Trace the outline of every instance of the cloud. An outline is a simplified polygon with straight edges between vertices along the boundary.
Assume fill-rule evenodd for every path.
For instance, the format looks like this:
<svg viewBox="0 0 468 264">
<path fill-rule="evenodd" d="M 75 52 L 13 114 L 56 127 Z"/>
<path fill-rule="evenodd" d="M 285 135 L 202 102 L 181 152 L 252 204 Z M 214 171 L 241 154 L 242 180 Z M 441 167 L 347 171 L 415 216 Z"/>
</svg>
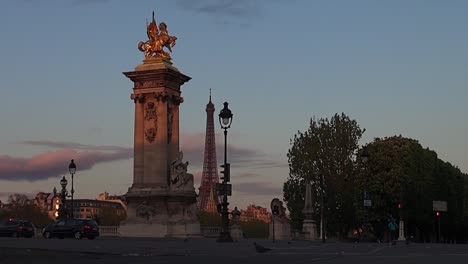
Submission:
<svg viewBox="0 0 468 264">
<path fill-rule="evenodd" d="M 258 0 L 177 0 L 176 5 L 184 10 L 200 13 L 223 16 L 240 17 L 251 16 L 259 14 L 260 6 L 259 6 L 262 1 Z"/>
<path fill-rule="evenodd" d="M 29 140 L 27 141 L 21 141 L 22 144 L 35 145 L 49 147 L 53 148 L 76 149 L 81 150 L 104 151 L 127 152 L 132 153 L 133 156 L 133 148 L 114 146 L 103 146 L 89 145 L 77 143 L 69 142 L 61 142 L 42 140 Z"/>
<path fill-rule="evenodd" d="M 117 146 L 104 146 L 90 145 L 71 142 L 62 142 L 46 140 L 26 140 L 18 143 L 51 148 L 54 149 L 28 158 L 18 157 L 14 157 L 7 155 L 0 155 L 0 180 L 20 181 L 21 180 L 33 181 L 44 180 L 62 175 L 68 171 L 67 166 L 71 159 L 74 159 L 80 171 L 88 170 L 97 164 L 133 158 L 133 148 Z M 229 162 L 238 168 L 247 169 L 259 169 L 281 167 L 287 166 L 286 162 L 281 162 L 271 159 L 266 155 L 257 149 L 250 147 L 240 147 L 234 144 L 229 144 L 228 153 Z M 190 164 L 196 168 L 201 168 L 203 164 L 205 137 L 204 133 L 181 135 L 181 149 L 184 154 L 184 160 L 190 161 Z M 219 166 L 224 158 L 224 143 L 218 144 L 216 149 L 218 162 Z M 197 181 L 201 176 L 201 172 L 197 172 L 194 177 Z"/>
<path fill-rule="evenodd" d="M 0 155 L 0 180 L 6 180 L 17 181 L 22 180 L 33 181 L 44 180 L 49 178 L 56 177 L 68 172 L 67 164 L 74 158 L 79 170 L 89 170 L 96 164 L 101 163 L 129 159 L 133 157 L 133 149 L 115 146 L 97 146 L 66 142 L 38 141 L 25 141 L 21 143 L 57 148 L 63 148 L 55 151 L 49 151 L 27 158 L 12 157 L 7 155 Z"/>
<path fill-rule="evenodd" d="M 244 194 L 254 195 L 267 196 L 282 196 L 283 192 L 282 190 L 282 186 L 272 186 L 271 184 L 262 182 L 240 182 L 242 183 L 237 183 L 232 185 L 233 191 L 238 192 Z"/>
<path fill-rule="evenodd" d="M 284 167 L 288 166 L 286 162 L 278 161 L 271 159 L 264 153 L 257 149 L 249 147 L 243 147 L 229 143 L 228 148 L 228 162 L 236 166 L 244 168 L 257 169 Z M 201 167 L 203 163 L 205 143 L 205 134 L 199 133 L 194 134 L 182 135 L 181 146 L 181 150 L 184 154 L 184 159 L 189 161 L 191 165 Z M 218 140 L 216 140 L 216 152 L 218 164 L 219 166 L 224 158 L 224 142 L 222 143 Z M 219 133 L 216 139 L 223 138 Z"/>
<path fill-rule="evenodd" d="M 106 3 L 110 1 L 111 0 L 73 0 L 72 3 L 72 5 L 78 6 L 80 5 L 84 5 L 99 4 Z"/>
</svg>

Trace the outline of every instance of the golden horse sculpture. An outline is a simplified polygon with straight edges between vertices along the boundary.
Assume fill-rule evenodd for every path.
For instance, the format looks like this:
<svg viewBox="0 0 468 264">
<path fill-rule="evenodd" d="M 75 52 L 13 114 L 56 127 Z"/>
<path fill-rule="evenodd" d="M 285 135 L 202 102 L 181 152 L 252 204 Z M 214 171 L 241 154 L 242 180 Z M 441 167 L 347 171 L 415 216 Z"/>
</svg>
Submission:
<svg viewBox="0 0 468 264">
<path fill-rule="evenodd" d="M 171 60 L 171 57 L 169 53 L 163 50 L 165 46 L 171 53 L 173 48 L 176 44 L 177 37 L 173 36 L 169 36 L 167 29 L 167 25 L 162 21 L 159 25 L 159 29 L 156 25 L 156 22 L 154 17 L 154 13 L 153 11 L 152 21 L 149 25 L 147 22 L 147 31 L 148 41 L 144 42 L 140 41 L 138 45 L 138 49 L 143 52 L 146 58 L 150 58 L 152 57 L 157 58 L 161 58 Z"/>
</svg>

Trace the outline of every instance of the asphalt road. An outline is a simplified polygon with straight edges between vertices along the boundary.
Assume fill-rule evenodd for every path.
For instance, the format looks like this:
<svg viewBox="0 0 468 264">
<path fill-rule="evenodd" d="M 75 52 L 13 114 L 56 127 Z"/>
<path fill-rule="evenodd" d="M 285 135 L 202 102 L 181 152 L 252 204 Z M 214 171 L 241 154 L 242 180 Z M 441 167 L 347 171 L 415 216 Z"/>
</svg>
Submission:
<svg viewBox="0 0 468 264">
<path fill-rule="evenodd" d="M 49 263 L 111 263 L 115 264 L 126 263 L 216 263 L 224 264 L 235 263 L 338 263 L 393 263 L 445 263 L 468 263 L 468 245 L 428 244 L 410 244 L 400 243 L 394 246 L 388 244 L 366 243 L 326 243 L 297 241 L 273 243 L 265 240 L 249 240 L 233 243 L 217 243 L 212 239 L 192 239 L 186 240 L 119 238 L 102 238 L 94 240 L 54 239 L 47 240 L 40 238 L 0 238 L 0 264 L 32 263 L 36 264 Z M 265 253 L 258 253 L 253 245 L 253 241 L 272 250 Z"/>
</svg>

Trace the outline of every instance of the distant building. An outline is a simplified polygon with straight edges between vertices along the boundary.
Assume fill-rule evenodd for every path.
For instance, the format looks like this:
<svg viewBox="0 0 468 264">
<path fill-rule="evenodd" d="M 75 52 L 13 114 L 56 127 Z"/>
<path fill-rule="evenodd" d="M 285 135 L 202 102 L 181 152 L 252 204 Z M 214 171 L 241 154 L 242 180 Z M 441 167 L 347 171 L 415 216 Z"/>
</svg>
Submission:
<svg viewBox="0 0 468 264">
<path fill-rule="evenodd" d="M 33 203 L 44 210 L 48 213 L 49 218 L 54 219 L 59 216 L 58 215 L 58 210 L 60 206 L 61 201 L 59 197 L 53 193 L 50 193 L 40 192 L 36 194 L 35 198 L 32 199 Z"/>
<path fill-rule="evenodd" d="M 124 215 L 126 211 L 122 204 L 123 203 L 112 201 L 99 200 L 89 199 L 74 199 L 73 205 L 74 211 L 74 216 L 78 218 L 98 218 L 104 208 L 110 208 L 114 210 L 116 215 L 121 216 L 119 215 Z M 71 200 L 67 200 L 67 206 L 71 206 Z"/>
<path fill-rule="evenodd" d="M 109 196 L 106 192 L 99 195 L 99 199 L 74 199 L 73 204 L 74 217 L 81 218 L 95 218 L 99 216 L 103 208 L 110 208 L 114 210 L 116 215 L 122 215 L 126 213 L 126 205 L 121 196 Z M 35 204 L 47 212 L 49 217 L 52 219 L 57 219 L 60 206 L 62 206 L 59 194 L 39 192 L 32 201 Z M 71 209 L 71 199 L 67 199 L 66 204 L 67 208 Z"/>
<path fill-rule="evenodd" d="M 243 222 L 254 220 L 259 220 L 268 223 L 270 223 L 271 219 L 271 215 L 268 211 L 267 208 L 262 208 L 264 207 L 253 205 L 255 204 L 250 204 L 247 208 L 246 210 L 241 209 L 240 221 L 245 221 Z"/>
<path fill-rule="evenodd" d="M 102 193 L 100 193 L 98 197 L 98 200 L 102 201 L 106 201 L 120 203 L 126 212 L 127 209 L 127 205 L 125 197 L 122 195 L 110 195 L 106 192 Z"/>
</svg>

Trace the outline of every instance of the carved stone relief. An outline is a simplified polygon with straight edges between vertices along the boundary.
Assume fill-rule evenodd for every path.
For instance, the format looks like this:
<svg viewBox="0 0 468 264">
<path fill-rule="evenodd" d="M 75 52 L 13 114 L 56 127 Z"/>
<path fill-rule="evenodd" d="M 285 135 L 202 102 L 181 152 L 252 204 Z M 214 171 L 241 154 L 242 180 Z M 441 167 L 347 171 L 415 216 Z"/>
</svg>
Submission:
<svg viewBox="0 0 468 264">
<path fill-rule="evenodd" d="M 135 103 L 144 103 L 145 101 L 145 95 L 143 94 L 131 94 L 131 98 L 134 102 Z"/>
<path fill-rule="evenodd" d="M 145 131 L 145 137 L 148 142 L 152 143 L 154 140 L 156 136 L 156 128 L 147 128 Z"/>
<path fill-rule="evenodd" d="M 152 143 L 154 140 L 156 136 L 157 132 L 157 110 L 156 106 L 154 102 L 148 102 L 145 106 L 145 111 L 144 115 L 145 123 L 145 137 L 148 142 Z"/>
<path fill-rule="evenodd" d="M 152 119 L 157 119 L 157 115 L 156 108 L 154 102 L 148 102 L 145 107 L 145 119 L 146 121 L 150 121 Z"/>
<path fill-rule="evenodd" d="M 156 213 L 156 208 L 146 204 L 148 203 L 144 202 L 137 206 L 136 211 L 136 217 L 141 218 L 148 220 L 153 217 Z"/>
<path fill-rule="evenodd" d="M 171 143 L 172 138 L 173 124 L 173 109 L 172 104 L 168 104 L 167 107 L 167 121 L 168 123 L 167 138 L 168 136 L 167 141 L 168 144 Z"/>
</svg>

